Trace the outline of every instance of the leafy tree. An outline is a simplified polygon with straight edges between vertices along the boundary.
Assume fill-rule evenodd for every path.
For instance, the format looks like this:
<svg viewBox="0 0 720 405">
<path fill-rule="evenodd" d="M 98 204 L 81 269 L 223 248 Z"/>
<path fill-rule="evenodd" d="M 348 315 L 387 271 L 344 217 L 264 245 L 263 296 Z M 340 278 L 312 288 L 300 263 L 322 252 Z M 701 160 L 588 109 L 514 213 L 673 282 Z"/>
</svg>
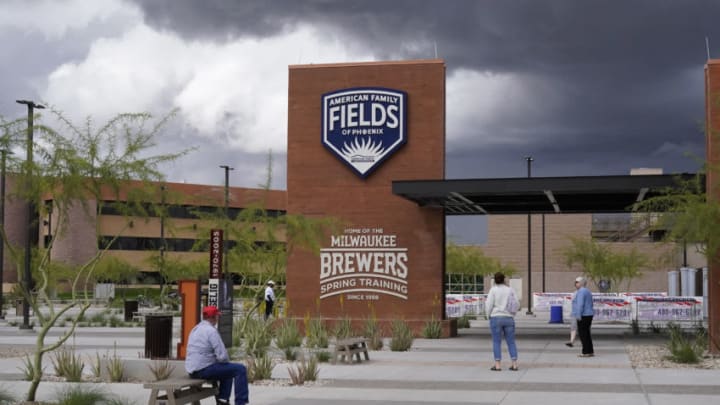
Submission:
<svg viewBox="0 0 720 405">
<path fill-rule="evenodd" d="M 654 214 L 656 221 L 652 228 L 665 232 L 664 241 L 678 243 L 694 243 L 699 252 L 707 257 L 708 252 L 716 252 L 720 245 L 720 203 L 716 201 L 708 201 L 705 191 L 704 178 L 703 173 L 699 173 L 690 179 L 677 178 L 677 187 L 669 188 L 659 195 L 650 198 L 638 204 L 638 210 Z"/>
<path fill-rule="evenodd" d="M 247 205 L 233 218 L 226 217 L 221 207 L 214 213 L 195 212 L 201 218 L 204 229 L 199 229 L 199 234 L 209 235 L 210 229 L 225 229 L 225 239 L 234 242 L 227 255 L 229 269 L 224 270 L 237 275 L 240 283 L 235 287 L 243 297 L 262 297 L 267 280 L 275 280 L 281 286 L 286 278 L 287 257 L 292 250 L 299 248 L 319 254 L 321 241 L 326 232 L 336 229 L 340 222 L 333 218 L 312 218 L 299 215 L 275 215 L 266 209 L 265 201 L 261 199 Z M 240 328 L 240 333 L 244 332 L 246 323 L 257 311 L 262 304 L 263 300 L 256 300 L 252 307 L 248 310 Z M 272 179 L 272 155 L 269 153 L 266 182 L 259 186 L 269 192 Z M 206 249 L 206 241 L 198 241 L 194 249 Z M 275 294 L 282 298 L 283 290 L 277 289 Z"/>
<path fill-rule="evenodd" d="M 601 244 L 591 239 L 571 238 L 571 246 L 563 249 L 562 253 L 565 257 L 567 266 L 571 267 L 576 264 L 581 266 L 585 275 L 597 284 L 601 280 L 610 280 L 611 290 L 618 291 L 627 290 L 631 281 L 641 275 L 641 269 L 649 266 L 650 260 L 647 255 L 639 252 L 634 248 L 627 253 L 613 251 L 607 244 Z"/>
<path fill-rule="evenodd" d="M 51 208 L 55 220 L 49 245 L 38 252 L 37 260 L 32 263 L 37 277 L 34 292 L 21 287 L 22 294 L 30 304 L 39 323 L 35 350 L 29 363 L 32 367 L 32 377 L 26 400 L 34 401 L 41 380 L 43 356 L 61 346 L 74 332 L 76 325 L 91 305 L 88 289 L 96 275 L 98 266 L 111 241 L 84 263 L 74 266 L 70 280 L 71 300 L 57 309 L 48 294 L 51 285 L 53 264 L 50 260 L 51 244 L 66 232 L 71 221 L 77 221 L 78 210 L 92 220 L 110 193 L 113 197 L 108 200 L 121 200 L 121 192 L 128 190 L 128 184 L 138 184 L 122 197 L 139 203 L 120 205 L 118 209 L 141 207 L 140 201 L 147 201 L 146 189 L 140 186 L 143 182 L 158 181 L 163 177 L 159 170 L 159 164 L 176 159 L 185 153 L 153 155 L 148 151 L 155 146 L 153 139 L 172 116 L 171 114 L 156 121 L 150 114 L 120 114 L 97 129 L 90 118 L 81 127 L 75 125 L 57 111 L 50 110 L 58 122 L 58 129 L 40 125 L 35 127 L 34 158 L 32 162 L 26 160 L 17 170 L 17 186 L 12 192 L 12 196 L 32 203 L 43 218 Z M 45 339 L 53 326 L 73 308 L 78 310 L 68 328 L 58 339 L 46 344 Z M 7 243 L 7 237 L 3 234 L 3 239 L 21 277 L 23 268 L 23 259 L 18 248 Z M 7 139 L 24 142 L 21 125 L 3 125 Z M 43 203 L 49 194 L 52 199 L 52 207 Z M 46 310 L 40 311 L 42 305 Z"/>
<path fill-rule="evenodd" d="M 160 292 L 160 306 L 165 309 L 170 288 L 170 284 L 184 279 L 197 279 L 207 275 L 207 260 L 196 260 L 192 261 L 184 260 L 180 257 L 170 255 L 168 251 L 163 254 L 157 254 L 148 258 L 151 269 L 153 269 L 160 275 L 162 282 Z"/>
<path fill-rule="evenodd" d="M 445 260 L 446 262 L 446 273 L 451 274 L 477 275 L 484 276 L 488 276 L 497 272 L 501 272 L 508 276 L 515 274 L 516 270 L 513 266 L 505 264 L 494 258 L 486 256 L 481 249 L 473 246 L 461 246 L 450 242 L 446 248 Z"/>
<path fill-rule="evenodd" d="M 692 243 L 696 248 L 708 261 L 715 260 L 720 249 L 720 200 L 707 197 L 705 178 L 705 172 L 717 173 L 719 167 L 709 166 L 690 179 L 678 176 L 676 187 L 670 188 L 660 195 L 648 199 L 639 205 L 639 209 L 648 212 L 659 213 L 655 228 L 665 231 L 665 241 L 683 244 Z M 708 344 L 710 350 L 714 352 L 720 352 L 720 326 L 710 323 Z M 717 136 L 711 133 L 706 136 Z M 711 275 L 710 282 L 715 279 Z"/>
</svg>

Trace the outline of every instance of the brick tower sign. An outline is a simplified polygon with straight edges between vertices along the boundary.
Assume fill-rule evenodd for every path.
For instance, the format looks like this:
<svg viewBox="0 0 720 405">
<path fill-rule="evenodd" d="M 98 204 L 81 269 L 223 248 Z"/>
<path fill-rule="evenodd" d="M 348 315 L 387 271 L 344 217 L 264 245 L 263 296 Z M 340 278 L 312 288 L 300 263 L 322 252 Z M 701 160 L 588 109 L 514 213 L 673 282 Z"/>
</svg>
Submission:
<svg viewBox="0 0 720 405">
<path fill-rule="evenodd" d="M 444 238 L 444 212 L 440 209 L 423 208 L 392 194 L 392 180 L 444 179 L 445 113 L 445 66 L 442 60 L 291 66 L 289 70 L 288 169 L 288 214 L 299 214 L 309 217 L 334 217 L 343 223 L 342 228 L 324 237 L 319 254 L 296 249 L 290 252 L 287 271 L 287 293 L 290 317 L 321 314 L 325 318 L 367 318 L 373 313 L 381 320 L 404 319 L 416 325 L 433 317 L 440 320 L 443 316 Z"/>
</svg>

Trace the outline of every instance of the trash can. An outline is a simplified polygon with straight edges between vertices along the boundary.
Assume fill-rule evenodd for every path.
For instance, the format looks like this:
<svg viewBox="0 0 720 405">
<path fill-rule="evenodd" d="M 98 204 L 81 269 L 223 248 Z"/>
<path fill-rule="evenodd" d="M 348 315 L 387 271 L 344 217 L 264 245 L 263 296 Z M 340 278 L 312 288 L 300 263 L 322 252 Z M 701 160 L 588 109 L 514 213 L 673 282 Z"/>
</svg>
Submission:
<svg viewBox="0 0 720 405">
<path fill-rule="evenodd" d="M 550 318 L 549 323 L 563 323 L 563 314 L 562 309 L 564 308 L 560 305 L 555 305 L 557 306 L 551 306 L 550 309 Z"/>
<path fill-rule="evenodd" d="M 133 317 L 134 313 L 138 312 L 138 308 L 139 308 L 137 300 L 128 300 L 124 301 L 124 320 L 125 322 L 129 322 L 133 320 Z"/>
<path fill-rule="evenodd" d="M 152 359 L 161 358 L 165 359 L 170 358 L 172 335 L 172 315 L 158 315 L 150 314 L 145 316 L 145 358 Z"/>
</svg>

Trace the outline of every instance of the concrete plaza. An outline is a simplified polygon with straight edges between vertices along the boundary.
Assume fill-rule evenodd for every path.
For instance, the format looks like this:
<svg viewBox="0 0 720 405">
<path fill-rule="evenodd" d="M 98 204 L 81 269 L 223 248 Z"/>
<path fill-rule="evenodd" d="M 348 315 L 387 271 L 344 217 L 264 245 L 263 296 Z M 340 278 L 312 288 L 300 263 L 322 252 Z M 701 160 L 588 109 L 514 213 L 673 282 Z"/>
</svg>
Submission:
<svg viewBox="0 0 720 405">
<path fill-rule="evenodd" d="M 283 385 L 278 382 L 288 378 L 287 363 L 276 364 L 273 373 L 276 384 L 251 384 L 251 404 L 284 405 L 336 404 L 357 405 L 386 404 L 396 405 L 417 404 L 498 404 L 509 405 L 566 403 L 599 404 L 641 404 L 720 403 L 720 369 L 674 369 L 632 368 L 625 345 L 642 343 L 637 337 L 628 337 L 629 327 L 622 325 L 598 325 L 593 328 L 596 354 L 595 358 L 578 358 L 579 348 L 566 348 L 567 325 L 548 324 L 546 318 L 519 316 L 517 320 L 520 371 L 507 370 L 509 362 L 505 359 L 502 372 L 492 371 L 491 342 L 485 321 L 475 321 L 456 338 L 438 340 L 416 339 L 410 352 L 370 351 L 370 361 L 357 364 L 320 364 L 320 382 L 302 387 Z M 144 328 L 80 328 L 73 340 L 78 351 L 92 355 L 97 352 L 104 354 L 116 345 L 118 356 L 136 360 L 144 347 Z M 18 357 L 0 358 L 0 387 L 22 399 L 29 383 L 21 380 L 22 359 Z M 0 321 L 0 348 L 31 349 L 37 335 L 33 332 L 21 331 Z M 142 404 L 147 402 L 149 393 L 140 383 L 87 384 L 112 392 L 130 402 Z M 67 383 L 45 381 L 40 386 L 37 400 L 52 400 Z M 52 365 L 48 356 L 45 363 L 47 372 L 52 373 Z M 214 400 L 204 400 L 202 404 L 213 404 Z M 50 339 L 59 334 L 55 330 Z"/>
</svg>

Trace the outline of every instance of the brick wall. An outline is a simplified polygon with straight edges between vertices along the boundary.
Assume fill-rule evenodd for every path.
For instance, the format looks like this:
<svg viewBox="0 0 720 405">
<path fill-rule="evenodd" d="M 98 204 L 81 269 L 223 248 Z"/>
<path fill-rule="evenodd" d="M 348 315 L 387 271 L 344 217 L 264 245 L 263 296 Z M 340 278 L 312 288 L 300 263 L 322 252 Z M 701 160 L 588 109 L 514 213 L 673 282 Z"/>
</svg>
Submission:
<svg viewBox="0 0 720 405">
<path fill-rule="evenodd" d="M 372 311 L 380 318 L 427 319 L 431 316 L 442 317 L 444 218 L 442 210 L 421 208 L 408 201 L 392 195 L 392 180 L 444 179 L 445 67 L 442 61 L 432 61 L 292 66 L 289 71 L 288 162 L 288 214 L 300 214 L 311 217 L 331 217 L 341 220 L 346 225 L 336 233 L 343 234 L 343 229 L 369 230 L 382 229 L 381 234 L 396 236 L 398 247 L 408 249 L 407 299 L 382 293 L 342 293 L 321 298 L 320 259 L 317 254 L 296 249 L 290 251 L 287 270 L 287 292 L 290 315 L 300 317 L 321 312 L 324 317 L 350 316 L 356 318 L 369 316 Z M 321 95 L 328 92 L 357 87 L 383 87 L 407 92 L 407 143 L 390 157 L 366 179 L 361 179 L 321 145 Z M 329 248 L 329 235 L 323 242 L 323 248 Z"/>
</svg>

